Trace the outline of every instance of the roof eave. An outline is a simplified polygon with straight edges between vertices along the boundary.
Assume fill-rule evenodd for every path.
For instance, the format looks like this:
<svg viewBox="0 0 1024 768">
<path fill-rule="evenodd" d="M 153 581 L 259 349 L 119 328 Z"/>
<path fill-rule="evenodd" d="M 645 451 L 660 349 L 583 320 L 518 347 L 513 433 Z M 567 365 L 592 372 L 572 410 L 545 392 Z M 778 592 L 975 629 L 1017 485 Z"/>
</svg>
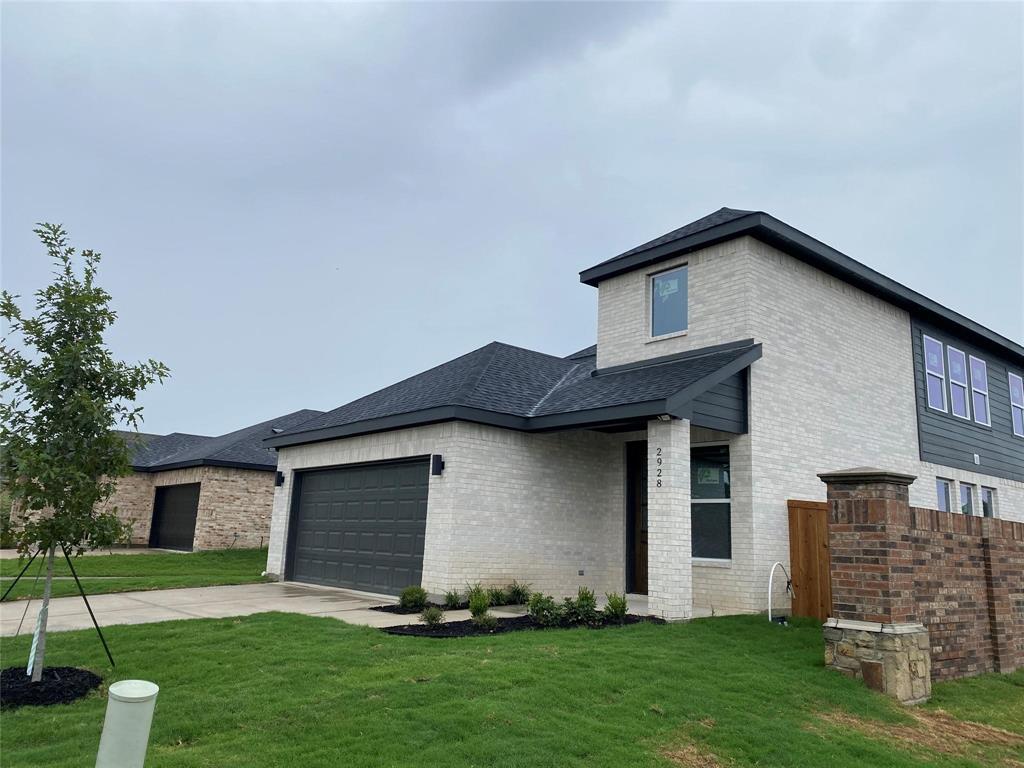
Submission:
<svg viewBox="0 0 1024 768">
<path fill-rule="evenodd" d="M 133 471 L 144 473 L 155 473 L 180 469 L 208 466 L 271 472 L 276 471 L 276 463 L 272 465 L 213 459 L 194 459 L 185 461 L 149 466 L 132 466 Z"/>
</svg>

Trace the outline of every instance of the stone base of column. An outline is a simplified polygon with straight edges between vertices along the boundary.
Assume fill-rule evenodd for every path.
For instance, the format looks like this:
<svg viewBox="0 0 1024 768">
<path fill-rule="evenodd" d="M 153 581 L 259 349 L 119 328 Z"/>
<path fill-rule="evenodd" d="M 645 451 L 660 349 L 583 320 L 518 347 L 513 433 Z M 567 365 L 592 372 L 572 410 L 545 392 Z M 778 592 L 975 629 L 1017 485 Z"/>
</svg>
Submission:
<svg viewBox="0 0 1024 768">
<path fill-rule="evenodd" d="M 927 700 L 931 693 L 931 656 L 928 630 L 920 623 L 887 624 L 830 618 L 824 625 L 825 651 L 825 665 L 851 677 L 862 679 L 868 687 L 891 696 L 904 704 L 917 704 Z"/>
</svg>

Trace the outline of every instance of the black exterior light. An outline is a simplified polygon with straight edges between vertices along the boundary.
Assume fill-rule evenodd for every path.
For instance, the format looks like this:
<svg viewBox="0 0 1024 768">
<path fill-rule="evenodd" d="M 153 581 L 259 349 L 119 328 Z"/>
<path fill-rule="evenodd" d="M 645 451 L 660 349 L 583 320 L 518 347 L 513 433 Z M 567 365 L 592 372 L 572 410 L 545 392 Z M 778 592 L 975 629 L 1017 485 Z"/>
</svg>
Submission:
<svg viewBox="0 0 1024 768">
<path fill-rule="evenodd" d="M 283 486 L 285 479 L 285 477 L 283 473 L 277 470 L 275 478 L 275 486 L 278 487 Z"/>
<path fill-rule="evenodd" d="M 442 455 L 435 454 L 431 456 L 431 475 L 436 476 L 440 476 L 444 470 L 445 464 Z"/>
</svg>

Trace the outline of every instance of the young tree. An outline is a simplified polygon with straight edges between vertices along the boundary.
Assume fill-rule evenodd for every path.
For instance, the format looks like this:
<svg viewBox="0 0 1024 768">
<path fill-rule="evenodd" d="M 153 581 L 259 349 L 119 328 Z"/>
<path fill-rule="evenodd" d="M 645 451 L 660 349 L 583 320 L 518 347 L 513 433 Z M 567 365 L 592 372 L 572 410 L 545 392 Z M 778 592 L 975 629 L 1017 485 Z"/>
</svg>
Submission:
<svg viewBox="0 0 1024 768">
<path fill-rule="evenodd" d="M 36 549 L 46 553 L 46 578 L 39 622 L 40 630 L 31 681 L 40 681 L 45 657 L 46 625 L 56 549 L 60 547 L 80 553 L 117 542 L 124 528 L 114 512 L 99 511 L 114 490 L 116 479 L 130 471 L 126 442 L 114 430 L 119 424 L 137 428 L 142 409 L 133 403 L 141 390 L 168 375 L 168 368 L 153 359 L 136 365 L 114 360 L 104 341 L 104 332 L 116 319 L 108 293 L 94 283 L 100 254 L 87 250 L 81 252 L 79 267 L 63 227 L 42 222 L 35 231 L 57 267 L 51 284 L 35 293 L 35 317 L 24 314 L 11 293 L 0 292 L 0 313 L 10 333 L 21 337 L 17 347 L 6 336 L 0 346 L 0 447 L 0 482 L 26 520 L 17 535 L 18 550 L 24 554 Z"/>
</svg>

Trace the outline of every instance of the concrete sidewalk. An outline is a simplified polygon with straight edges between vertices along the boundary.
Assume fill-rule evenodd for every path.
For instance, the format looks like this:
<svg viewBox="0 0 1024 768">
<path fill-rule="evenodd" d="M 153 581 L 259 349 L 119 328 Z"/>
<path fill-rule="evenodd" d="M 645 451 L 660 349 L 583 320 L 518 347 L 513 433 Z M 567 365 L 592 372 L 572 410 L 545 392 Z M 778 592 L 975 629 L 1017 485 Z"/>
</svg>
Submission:
<svg viewBox="0 0 1024 768">
<path fill-rule="evenodd" d="M 291 583 L 254 584 L 130 592 L 90 596 L 89 600 L 101 628 L 119 624 L 137 624 L 179 619 L 232 617 L 270 611 L 277 611 L 316 616 L 330 616 L 350 623 L 376 627 L 394 626 L 418 622 L 417 615 L 400 615 L 368 610 L 372 606 L 394 601 L 339 589 Z M 50 604 L 48 628 L 55 631 L 92 628 L 92 624 L 82 598 L 77 596 L 54 598 Z M 0 603 L 0 636 L 14 636 L 25 609 L 25 600 Z M 32 634 L 40 603 L 32 600 L 20 634 Z M 468 611 L 451 611 L 445 614 L 450 622 L 470 617 Z"/>
</svg>

